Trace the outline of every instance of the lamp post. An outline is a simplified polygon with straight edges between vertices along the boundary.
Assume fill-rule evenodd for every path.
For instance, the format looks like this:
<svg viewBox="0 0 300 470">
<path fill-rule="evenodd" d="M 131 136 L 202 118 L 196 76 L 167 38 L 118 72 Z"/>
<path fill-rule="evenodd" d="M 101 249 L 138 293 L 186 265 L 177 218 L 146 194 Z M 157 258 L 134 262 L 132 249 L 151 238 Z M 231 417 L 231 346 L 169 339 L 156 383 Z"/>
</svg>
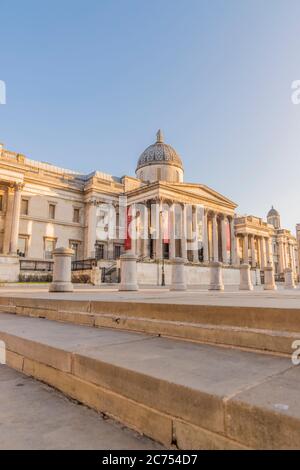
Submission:
<svg viewBox="0 0 300 470">
<path fill-rule="evenodd" d="M 162 250 L 161 248 L 162 256 L 162 277 L 161 286 L 165 286 L 165 269 L 164 256 L 164 252 L 163 235 L 162 238 Z M 162 219 L 163 211 L 160 211 L 160 226 L 161 232 L 163 232 L 162 227 Z"/>
</svg>

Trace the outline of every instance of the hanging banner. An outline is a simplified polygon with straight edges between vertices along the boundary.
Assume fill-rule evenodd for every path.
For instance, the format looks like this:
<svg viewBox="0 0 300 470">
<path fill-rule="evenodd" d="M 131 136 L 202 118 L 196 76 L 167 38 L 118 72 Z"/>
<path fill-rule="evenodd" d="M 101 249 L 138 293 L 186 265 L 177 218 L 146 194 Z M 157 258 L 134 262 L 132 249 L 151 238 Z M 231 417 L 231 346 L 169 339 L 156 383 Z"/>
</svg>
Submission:
<svg viewBox="0 0 300 470">
<path fill-rule="evenodd" d="M 132 221 L 131 209 L 130 206 L 128 206 L 126 212 L 126 237 L 124 245 L 125 251 L 127 251 L 131 250 L 132 245 L 131 241 L 130 230 L 130 225 Z"/>
<path fill-rule="evenodd" d="M 169 212 L 167 211 L 163 211 L 161 215 L 162 217 L 162 233 L 163 243 L 169 243 L 170 235 L 169 237 L 170 229 L 170 221 Z"/>
</svg>

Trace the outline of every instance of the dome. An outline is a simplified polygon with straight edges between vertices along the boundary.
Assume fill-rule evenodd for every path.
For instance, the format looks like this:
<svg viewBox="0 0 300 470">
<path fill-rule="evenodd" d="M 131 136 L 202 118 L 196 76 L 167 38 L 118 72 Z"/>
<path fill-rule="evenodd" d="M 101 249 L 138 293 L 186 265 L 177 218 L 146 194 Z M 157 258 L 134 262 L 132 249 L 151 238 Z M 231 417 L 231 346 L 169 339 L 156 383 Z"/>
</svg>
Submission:
<svg viewBox="0 0 300 470">
<path fill-rule="evenodd" d="M 278 211 L 272 206 L 271 210 L 270 210 L 267 215 L 268 219 L 270 217 L 279 217 L 280 215 Z"/>
<path fill-rule="evenodd" d="M 177 167 L 183 170 L 183 165 L 180 157 L 173 147 L 169 145 L 164 143 L 163 135 L 161 129 L 157 133 L 157 138 L 156 143 L 151 145 L 143 152 L 139 158 L 136 171 L 146 166 L 153 165 L 169 165 Z"/>
</svg>

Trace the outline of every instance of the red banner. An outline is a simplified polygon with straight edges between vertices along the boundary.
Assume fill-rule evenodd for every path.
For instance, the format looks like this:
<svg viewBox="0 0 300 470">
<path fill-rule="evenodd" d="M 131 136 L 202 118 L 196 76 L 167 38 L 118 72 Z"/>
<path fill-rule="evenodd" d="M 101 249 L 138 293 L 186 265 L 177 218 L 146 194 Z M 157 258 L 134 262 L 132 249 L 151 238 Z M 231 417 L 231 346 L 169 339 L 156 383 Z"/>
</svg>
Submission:
<svg viewBox="0 0 300 470">
<path fill-rule="evenodd" d="M 131 250 L 131 242 L 130 229 L 130 225 L 132 221 L 132 216 L 130 213 L 131 208 L 128 205 L 126 212 L 126 237 L 124 245 L 125 251 L 127 251 Z"/>
</svg>

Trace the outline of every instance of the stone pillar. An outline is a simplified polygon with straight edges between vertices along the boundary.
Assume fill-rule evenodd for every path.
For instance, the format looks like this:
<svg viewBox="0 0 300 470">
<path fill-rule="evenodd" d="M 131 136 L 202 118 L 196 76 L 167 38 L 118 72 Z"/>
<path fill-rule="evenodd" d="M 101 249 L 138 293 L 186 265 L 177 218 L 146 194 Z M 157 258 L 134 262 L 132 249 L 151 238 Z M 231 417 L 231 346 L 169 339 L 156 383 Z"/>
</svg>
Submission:
<svg viewBox="0 0 300 470">
<path fill-rule="evenodd" d="M 157 260 L 161 260 L 163 255 L 162 238 L 162 213 L 161 215 L 162 207 L 162 203 L 160 199 L 159 202 L 156 202 L 156 211 L 155 215 L 156 223 L 155 221 L 156 233 L 156 238 L 155 242 L 156 246 L 156 258 Z"/>
<path fill-rule="evenodd" d="M 253 286 L 251 278 L 250 264 L 242 264 L 240 267 L 240 282 L 239 289 L 242 290 L 253 290 Z"/>
<path fill-rule="evenodd" d="M 95 246 L 97 235 L 96 237 L 97 225 L 97 204 L 96 200 L 92 199 L 86 203 L 86 229 L 85 252 L 85 258 L 95 258 Z"/>
<path fill-rule="evenodd" d="M 54 250 L 53 253 L 54 264 L 53 267 L 53 280 L 49 287 L 49 292 L 73 292 L 73 286 L 71 282 L 71 266 L 72 256 L 74 255 L 74 251 L 69 248 L 65 248 L 61 247 Z"/>
<path fill-rule="evenodd" d="M 237 240 L 235 236 L 234 219 L 235 218 L 231 217 L 229 222 L 230 224 L 230 240 L 231 262 L 232 265 L 236 265 L 237 263 Z"/>
<path fill-rule="evenodd" d="M 218 234 L 217 219 L 217 215 L 218 214 L 214 213 L 212 219 L 213 228 L 212 226 L 213 247 L 213 260 L 214 262 L 218 262 L 219 261 L 218 248 Z"/>
<path fill-rule="evenodd" d="M 266 264 L 265 256 L 264 245 L 264 239 L 262 236 L 260 239 L 260 264 L 261 270 L 264 270 L 264 268 Z"/>
<path fill-rule="evenodd" d="M 193 206 L 192 221 L 192 232 L 193 242 L 193 261 L 196 263 L 200 262 L 199 261 L 199 253 L 198 242 L 198 238 L 197 221 L 198 223 L 197 216 L 198 218 L 197 210 L 197 206 Z"/>
<path fill-rule="evenodd" d="M 274 277 L 274 269 L 272 265 L 269 265 L 265 267 L 264 272 L 264 290 L 276 290 L 277 288 Z"/>
<path fill-rule="evenodd" d="M 213 262 L 211 263 L 210 264 L 210 283 L 209 290 L 224 291 L 223 277 L 222 274 L 222 263 L 218 262 Z"/>
<path fill-rule="evenodd" d="M 272 247 L 272 240 L 270 236 L 269 238 L 265 238 L 266 250 L 266 265 L 273 265 Z"/>
<path fill-rule="evenodd" d="M 278 240 L 279 254 L 279 272 L 281 275 L 284 271 L 285 265 L 285 261 L 283 240 L 281 239 Z"/>
<path fill-rule="evenodd" d="M 170 259 L 174 259 L 176 256 L 176 248 L 175 233 L 176 235 L 175 226 L 176 222 L 175 217 L 175 208 L 173 203 L 170 207 L 169 218 L 170 216 L 170 239 L 169 243 L 170 251 L 169 255 Z"/>
<path fill-rule="evenodd" d="M 284 272 L 285 283 L 284 287 L 286 288 L 284 289 L 295 289 L 296 287 L 294 279 L 293 272 L 292 268 L 286 268 Z"/>
<path fill-rule="evenodd" d="M 243 264 L 249 264 L 249 243 L 248 234 L 245 234 L 243 235 L 244 239 L 244 247 L 243 260 Z"/>
<path fill-rule="evenodd" d="M 181 220 L 182 227 L 181 230 L 181 254 L 183 259 L 186 260 L 187 258 L 187 252 L 186 225 L 186 208 L 184 203 L 182 207 Z"/>
<path fill-rule="evenodd" d="M 9 254 L 10 252 L 11 235 L 12 221 L 13 214 L 14 196 L 14 190 L 12 185 L 7 188 L 6 198 L 7 200 L 6 207 L 6 211 L 4 228 L 3 247 L 3 253 L 5 254 Z"/>
<path fill-rule="evenodd" d="M 126 253 L 120 257 L 121 281 L 119 288 L 119 291 L 138 291 L 137 276 L 137 258 L 134 254 L 130 253 Z"/>
<path fill-rule="evenodd" d="M 228 264 L 227 253 L 227 230 L 226 222 L 227 218 L 224 214 L 221 219 L 221 228 L 222 246 L 222 260 L 224 264 Z"/>
<path fill-rule="evenodd" d="M 255 236 L 253 235 L 251 235 L 251 257 L 252 261 L 251 265 L 254 269 L 256 266 L 256 262 L 255 245 Z"/>
<path fill-rule="evenodd" d="M 208 226 L 207 215 L 207 211 L 208 210 L 204 209 L 203 220 L 203 261 L 206 263 L 210 262 L 209 261 L 209 257 L 208 238 Z"/>
<path fill-rule="evenodd" d="M 170 290 L 173 291 L 182 291 L 186 290 L 186 282 L 184 268 L 184 263 L 185 263 L 184 259 L 180 258 L 174 258 L 172 261 L 172 282 Z"/>
<path fill-rule="evenodd" d="M 10 253 L 12 254 L 16 254 L 17 252 L 18 243 L 19 229 L 20 216 L 21 200 L 21 196 L 23 185 L 19 184 L 16 185 L 16 186 L 14 198 L 13 211 L 12 219 L 11 238 L 11 244 Z"/>
</svg>

